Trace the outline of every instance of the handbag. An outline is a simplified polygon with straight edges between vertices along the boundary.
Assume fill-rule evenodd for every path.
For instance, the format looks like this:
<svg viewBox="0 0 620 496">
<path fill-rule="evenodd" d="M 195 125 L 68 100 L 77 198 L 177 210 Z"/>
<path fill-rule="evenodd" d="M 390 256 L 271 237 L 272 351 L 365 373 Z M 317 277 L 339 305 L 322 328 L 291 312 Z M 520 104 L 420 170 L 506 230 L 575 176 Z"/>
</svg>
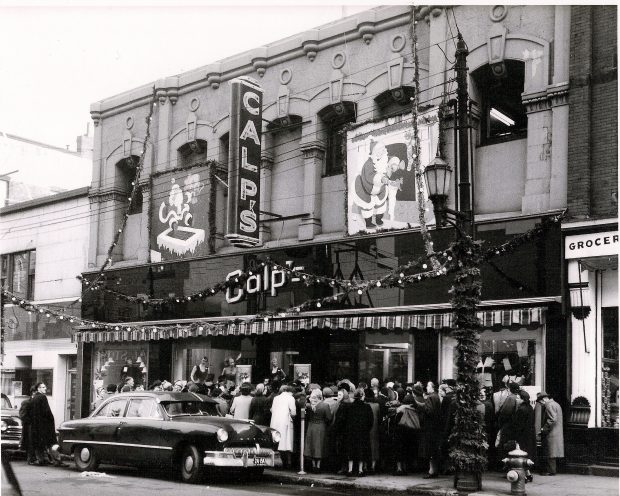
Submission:
<svg viewBox="0 0 620 496">
<path fill-rule="evenodd" d="M 399 421 L 398 425 L 406 429 L 411 430 L 420 430 L 420 422 L 419 417 L 417 412 L 414 408 L 406 407 L 402 411 L 402 415 Z"/>
</svg>

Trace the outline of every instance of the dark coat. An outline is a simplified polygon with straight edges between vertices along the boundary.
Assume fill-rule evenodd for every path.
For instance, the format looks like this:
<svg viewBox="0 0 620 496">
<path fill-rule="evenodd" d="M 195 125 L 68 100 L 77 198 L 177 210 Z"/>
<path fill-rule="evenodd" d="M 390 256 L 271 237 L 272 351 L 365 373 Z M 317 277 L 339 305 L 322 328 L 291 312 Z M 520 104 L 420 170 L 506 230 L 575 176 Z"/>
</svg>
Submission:
<svg viewBox="0 0 620 496">
<path fill-rule="evenodd" d="M 536 437 L 534 423 L 534 411 L 529 403 L 523 402 L 515 411 L 511 420 L 504 428 L 501 439 L 502 443 L 513 440 L 519 444 L 520 449 L 528 453 L 528 458 L 533 460 L 536 454 Z"/>
<path fill-rule="evenodd" d="M 21 449 L 27 452 L 29 452 L 33 449 L 32 444 L 31 435 L 32 413 L 32 404 L 31 406 L 32 399 L 28 398 L 22 402 L 19 412 L 19 417 L 22 422 L 22 431 L 20 445 Z"/>
<path fill-rule="evenodd" d="M 441 443 L 444 444 L 448 442 L 448 438 L 452 430 L 454 424 L 456 412 L 456 407 L 457 407 L 454 393 L 448 393 L 441 402 L 440 411 L 441 437 Z"/>
<path fill-rule="evenodd" d="M 249 419 L 254 421 L 256 424 L 269 426 L 271 418 L 271 409 L 272 403 L 269 397 L 263 395 L 259 395 L 252 398 L 250 405 L 249 414 Z"/>
<path fill-rule="evenodd" d="M 54 418 L 49 405 L 46 395 L 36 392 L 31 401 L 31 413 L 32 419 L 31 430 L 32 442 L 34 447 L 40 449 L 45 449 L 57 443 Z"/>
<path fill-rule="evenodd" d="M 356 400 L 344 409 L 344 416 L 343 420 L 344 424 L 344 442 L 345 454 L 349 460 L 367 461 L 370 456 L 370 432 L 372 428 L 374 419 L 371 407 L 366 403 L 360 400 Z"/>
<path fill-rule="evenodd" d="M 432 393 L 420 403 L 416 398 L 415 406 L 420 415 L 421 425 L 418 448 L 418 456 L 421 458 L 428 458 L 438 456 L 441 445 L 442 421 L 440 409 L 441 405 L 439 397 L 436 393 Z"/>
</svg>

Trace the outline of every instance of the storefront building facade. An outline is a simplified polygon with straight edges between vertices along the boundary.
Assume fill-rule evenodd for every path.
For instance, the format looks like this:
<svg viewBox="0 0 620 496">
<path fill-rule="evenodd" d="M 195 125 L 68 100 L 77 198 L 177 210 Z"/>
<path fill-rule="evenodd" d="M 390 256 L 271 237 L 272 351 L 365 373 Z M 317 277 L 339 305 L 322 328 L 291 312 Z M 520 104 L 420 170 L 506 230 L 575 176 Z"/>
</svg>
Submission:
<svg viewBox="0 0 620 496">
<path fill-rule="evenodd" d="M 577 471 L 618 474 L 618 154 L 617 121 L 618 117 L 616 52 L 617 42 L 617 9 L 610 6 L 574 6 L 571 21 L 571 53 L 570 78 L 575 84 L 569 98 L 569 133 L 572 138 L 568 150 L 568 212 L 562 224 L 564 275 L 563 292 L 567 316 L 568 360 L 570 373 L 567 378 L 570 405 L 566 416 L 568 425 L 566 435 L 568 464 Z"/>
<path fill-rule="evenodd" d="M 65 420 L 76 418 L 77 346 L 73 339 L 73 328 L 80 316 L 81 305 L 78 301 L 81 293 L 81 283 L 76 277 L 85 269 L 88 243 L 88 226 L 83 220 L 89 216 L 88 187 L 65 192 L 0 208 L 4 235 L 1 254 L 2 296 L 2 392 L 8 396 L 13 404 L 18 406 L 29 397 L 29 389 L 38 382 L 46 383 L 48 399 L 57 426 Z M 47 309 L 64 314 L 67 318 L 60 319 Z M 22 306 L 22 302 L 30 302 L 37 306 Z M 70 318 L 75 318 L 75 323 L 70 322 Z"/>
<path fill-rule="evenodd" d="M 239 356 L 241 365 L 251 365 L 252 382 L 263 381 L 272 358 L 294 379 L 297 365 L 310 365 L 311 381 L 323 382 L 345 377 L 354 381 L 391 378 L 406 381 L 454 378 L 454 342 L 450 335 L 449 274 L 391 287 L 379 287 L 298 312 L 305 301 L 328 297 L 339 292 L 320 278 L 358 282 L 373 280 L 426 255 L 422 224 L 434 227 L 431 203 L 417 190 L 411 153 L 411 94 L 420 85 L 418 118 L 422 168 L 432 160 L 441 142 L 445 159 L 454 165 L 454 131 L 450 111 L 439 121 L 438 108 L 450 99 L 448 59 L 454 56 L 453 15 L 468 22 L 459 23 L 468 44 L 473 127 L 471 159 L 476 179 L 474 194 L 478 237 L 498 255 L 483 264 L 483 287 L 480 379 L 496 389 L 506 375 L 535 392 L 547 389 L 564 402 L 567 377 L 549 371 L 564 370 L 567 346 L 561 294 L 561 233 L 553 222 L 536 235 L 528 236 L 543 220 L 556 217 L 566 206 L 567 95 L 570 6 L 415 8 L 420 80 L 414 80 L 410 6 L 376 8 L 274 44 L 153 84 L 157 105 L 150 121 L 151 143 L 144 144 L 153 88 L 148 85 L 93 104 L 91 111 L 95 124 L 95 157 L 90 195 L 94 210 L 86 281 L 96 279 L 105 265 L 105 287 L 91 291 L 84 285 L 83 317 L 99 324 L 80 327 L 76 334 L 81 382 L 78 395 L 84 416 L 99 385 L 120 381 L 128 374 L 145 386 L 156 379 L 186 379 L 199 357 L 207 356 L 217 377 L 226 358 Z M 262 88 L 261 166 L 247 157 L 246 165 L 260 176 L 260 188 L 247 187 L 246 193 L 259 195 L 261 244 L 241 249 L 226 241 L 226 206 L 231 175 L 226 173 L 231 146 L 230 79 L 250 75 Z M 249 294 L 235 302 L 236 293 L 208 292 L 236 271 L 262 273 L 268 260 L 315 276 Z M 384 192 L 365 197 L 362 188 L 369 161 L 381 161 L 380 149 L 395 167 Z M 504 84 L 516 113 L 502 124 L 493 117 L 502 103 L 490 100 L 488 87 Z M 144 165 L 138 182 L 140 201 L 126 212 L 136 162 Z M 449 249 L 454 230 L 430 230 L 436 251 Z M 524 243 L 509 245 L 521 235 Z"/>
</svg>

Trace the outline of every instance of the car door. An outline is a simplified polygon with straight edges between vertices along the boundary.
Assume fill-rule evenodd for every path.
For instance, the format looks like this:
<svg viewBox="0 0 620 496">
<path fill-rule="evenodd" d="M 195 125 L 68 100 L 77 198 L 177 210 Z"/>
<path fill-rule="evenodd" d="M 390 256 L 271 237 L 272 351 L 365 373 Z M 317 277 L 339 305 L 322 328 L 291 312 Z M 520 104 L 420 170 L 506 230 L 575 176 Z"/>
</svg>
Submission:
<svg viewBox="0 0 620 496">
<path fill-rule="evenodd" d="M 166 435 L 164 417 L 158 402 L 153 397 L 136 397 L 131 399 L 124 419 L 117 432 L 117 440 L 124 448 L 121 455 L 125 463 L 130 462 L 134 464 L 150 464 L 164 462 L 170 458 L 172 451 L 172 445 Z"/>
<path fill-rule="evenodd" d="M 122 450 L 117 441 L 117 431 L 124 420 L 125 413 L 129 400 L 124 398 L 113 398 L 102 407 L 91 419 L 87 426 L 87 430 L 83 433 L 84 441 L 94 446 L 100 458 L 104 460 L 115 461 Z"/>
</svg>

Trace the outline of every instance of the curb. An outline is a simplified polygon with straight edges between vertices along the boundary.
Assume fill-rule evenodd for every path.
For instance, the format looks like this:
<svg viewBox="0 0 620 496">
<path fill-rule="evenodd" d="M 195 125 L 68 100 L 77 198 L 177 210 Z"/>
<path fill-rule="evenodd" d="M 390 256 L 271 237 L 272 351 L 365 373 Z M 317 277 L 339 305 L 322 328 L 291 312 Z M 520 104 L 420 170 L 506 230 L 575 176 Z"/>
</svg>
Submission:
<svg viewBox="0 0 620 496">
<path fill-rule="evenodd" d="M 285 473 L 270 471 L 264 473 L 264 478 L 272 481 L 293 484 L 313 485 L 328 488 L 351 489 L 355 489 L 357 493 L 367 493 L 378 494 L 428 496 L 457 496 L 457 491 L 451 488 L 439 488 L 411 486 L 401 488 L 391 487 L 379 487 L 375 484 L 366 483 L 364 478 L 360 480 L 342 479 L 330 479 L 309 477 L 305 475 L 300 475 L 293 473 Z"/>
</svg>

